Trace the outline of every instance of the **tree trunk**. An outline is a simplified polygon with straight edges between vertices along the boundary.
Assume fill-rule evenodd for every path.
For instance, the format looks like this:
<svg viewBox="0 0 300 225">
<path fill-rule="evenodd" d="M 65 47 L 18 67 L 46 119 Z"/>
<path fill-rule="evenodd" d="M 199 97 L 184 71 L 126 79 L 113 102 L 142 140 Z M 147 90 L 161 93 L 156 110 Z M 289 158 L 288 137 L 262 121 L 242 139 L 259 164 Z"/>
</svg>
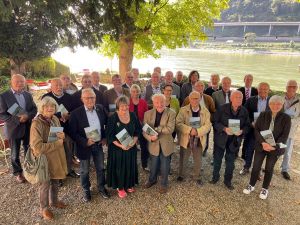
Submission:
<svg viewBox="0 0 300 225">
<path fill-rule="evenodd" d="M 10 59 L 11 73 L 11 75 L 15 74 L 19 74 L 24 75 L 26 71 L 25 63 L 24 61 L 20 61 L 12 59 Z"/>
<path fill-rule="evenodd" d="M 119 62 L 119 72 L 122 78 L 124 78 L 126 72 L 131 70 L 132 65 L 133 55 L 134 41 L 133 37 L 122 37 L 121 35 L 120 39 L 120 43 Z"/>
</svg>

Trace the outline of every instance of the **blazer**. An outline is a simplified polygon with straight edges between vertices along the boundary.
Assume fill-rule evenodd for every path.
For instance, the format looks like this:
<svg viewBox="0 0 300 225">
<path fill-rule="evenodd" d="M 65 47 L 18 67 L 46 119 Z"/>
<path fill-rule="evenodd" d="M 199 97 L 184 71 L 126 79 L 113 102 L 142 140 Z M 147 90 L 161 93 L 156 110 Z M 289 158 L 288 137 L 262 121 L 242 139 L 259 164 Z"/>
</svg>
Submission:
<svg viewBox="0 0 300 225">
<path fill-rule="evenodd" d="M 95 88 L 94 86 L 94 88 L 103 94 L 107 89 L 108 91 L 108 89 L 105 85 L 99 84 L 98 88 Z"/>
<path fill-rule="evenodd" d="M 81 100 L 82 89 L 76 92 L 72 95 L 72 101 L 74 102 L 72 102 L 74 109 L 75 109 L 83 105 L 83 102 Z M 92 88 L 96 96 L 96 104 L 102 104 L 103 106 L 104 102 L 104 98 L 102 93 L 94 88 L 93 86 Z"/>
<path fill-rule="evenodd" d="M 214 101 L 216 109 L 217 111 L 224 103 L 225 105 L 226 101 L 225 97 L 223 93 L 223 92 L 222 88 L 221 90 L 217 91 L 212 94 L 212 97 Z M 230 98 L 231 91 L 229 91 L 229 95 L 228 98 Z"/>
<path fill-rule="evenodd" d="M 185 100 L 186 97 L 189 96 L 189 95 L 192 91 L 193 90 L 192 85 L 190 82 L 186 82 L 188 83 L 184 83 L 181 88 L 181 94 L 180 98 L 181 102 Z"/>
<path fill-rule="evenodd" d="M 15 103 L 19 104 L 18 103 L 11 89 L 9 89 L 0 95 L 0 120 L 4 121 L 5 122 L 5 126 L 4 128 L 7 139 L 16 139 L 21 138 L 25 136 L 28 137 L 30 132 L 30 127 L 32 119 L 34 118 L 37 113 L 37 109 L 36 105 L 33 100 L 32 96 L 29 92 L 25 91 L 24 90 L 23 95 L 25 99 L 26 104 L 26 108 L 25 109 L 28 116 L 28 121 L 24 123 L 20 123 L 19 118 L 18 116 L 13 116 L 6 111 Z"/>
<path fill-rule="evenodd" d="M 90 158 L 91 154 L 91 146 L 87 146 L 88 139 L 86 136 L 84 129 L 85 128 L 90 126 L 88 120 L 84 106 L 82 106 L 71 112 L 71 113 L 69 121 L 70 135 L 72 139 L 76 142 L 77 148 L 77 157 L 80 159 L 85 160 Z M 102 105 L 95 105 L 97 114 L 100 122 L 101 128 L 101 138 L 105 140 L 105 128 L 107 121 L 107 114 L 105 110 Z"/>
<path fill-rule="evenodd" d="M 271 151 L 271 153 L 275 154 L 280 155 L 284 154 L 285 150 L 285 148 L 280 148 L 278 144 L 281 143 L 286 144 L 286 142 L 288 138 L 291 126 L 291 117 L 286 114 L 282 112 L 278 112 L 275 118 L 274 123 L 274 128 L 273 133 L 272 131 L 276 144 L 275 151 Z M 255 150 L 258 151 L 264 151 L 262 147 L 262 142 L 266 142 L 260 133 L 260 131 L 268 130 L 269 129 L 272 117 L 272 112 L 270 111 L 266 111 L 261 113 L 260 114 L 255 124 L 255 136 L 256 140 L 255 145 Z"/>
<path fill-rule="evenodd" d="M 186 149 L 187 149 L 189 141 L 190 135 L 189 135 L 191 131 L 192 127 L 190 125 L 189 120 L 192 116 L 192 113 L 190 104 L 187 105 L 181 108 L 176 118 L 176 129 L 180 146 Z M 200 108 L 200 128 L 197 129 L 199 139 L 200 138 L 202 149 L 205 149 L 206 143 L 207 134 L 210 130 L 212 125 L 210 119 L 210 115 L 209 111 L 205 108 L 204 107 Z"/>
<path fill-rule="evenodd" d="M 204 94 L 211 96 L 212 96 L 213 93 L 222 89 L 220 86 L 216 89 L 218 90 L 215 90 L 211 87 L 213 86 L 211 86 L 207 87 L 204 91 Z"/>
<path fill-rule="evenodd" d="M 116 99 L 118 98 L 117 94 L 114 89 L 115 88 L 111 88 L 111 89 L 105 91 L 103 95 L 104 104 L 103 104 L 107 111 L 109 111 L 109 104 L 115 104 Z M 130 99 L 130 93 L 128 88 L 123 88 L 122 86 L 122 94 L 126 96 Z"/>
<path fill-rule="evenodd" d="M 245 87 L 241 87 L 236 90 L 238 90 L 242 92 L 243 96 L 243 100 L 242 104 L 243 106 L 246 102 L 246 100 Z M 251 92 L 250 97 L 253 96 L 254 96 L 258 95 L 258 91 L 255 87 L 251 87 Z"/>
<path fill-rule="evenodd" d="M 241 106 L 236 116 L 232 112 L 232 108 L 231 103 L 227 103 L 223 105 L 214 113 L 213 117 L 214 139 L 214 144 L 218 146 L 220 148 L 225 148 L 227 142 L 229 138 L 230 137 L 232 137 L 232 141 L 233 145 L 230 145 L 230 150 L 236 152 L 239 148 L 242 141 L 243 136 L 247 134 L 249 132 L 250 126 L 250 122 L 247 109 L 245 107 Z M 240 129 L 243 130 L 243 134 L 239 136 L 228 136 L 224 130 L 223 129 L 228 126 L 228 120 L 230 119 L 239 119 L 240 121 Z"/>
<path fill-rule="evenodd" d="M 148 135 L 144 132 L 143 131 L 143 135 L 148 141 L 148 148 L 151 155 L 158 156 L 161 148 L 164 156 L 168 156 L 172 154 L 174 151 L 174 146 L 172 134 L 175 128 L 175 120 L 176 114 L 173 110 L 166 107 L 162 115 L 161 119 L 160 124 L 156 129 L 156 130 L 158 134 L 158 138 L 156 141 L 152 142 L 149 135 Z M 154 128 L 155 121 L 156 115 L 156 109 L 152 109 L 152 110 L 147 111 L 144 116 L 144 123 L 146 123 L 153 128 Z"/>
<path fill-rule="evenodd" d="M 215 104 L 211 96 L 204 94 L 203 95 L 203 99 L 206 107 L 210 113 L 214 113 L 216 111 Z M 186 106 L 186 105 L 190 104 L 189 97 L 188 95 L 183 102 L 182 106 Z"/>
<path fill-rule="evenodd" d="M 148 111 L 148 106 L 145 100 L 143 99 L 139 99 L 138 108 L 138 118 L 141 123 L 143 123 L 144 117 L 145 112 Z M 130 112 L 134 112 L 134 105 L 131 98 L 130 99 L 129 110 Z"/>
<path fill-rule="evenodd" d="M 258 112 L 258 96 L 253 96 L 249 98 L 246 102 L 244 106 L 248 111 L 251 124 L 254 120 L 254 112 Z M 267 97 L 267 100 L 266 107 L 265 111 L 269 111 L 270 110 L 269 105 L 269 98 L 271 97 Z"/>
<path fill-rule="evenodd" d="M 144 94 L 144 99 L 145 99 L 147 103 L 149 108 L 152 108 L 153 107 L 152 98 L 151 100 L 153 93 L 152 85 L 150 84 L 146 86 Z M 161 87 L 160 88 L 161 90 Z"/>
</svg>

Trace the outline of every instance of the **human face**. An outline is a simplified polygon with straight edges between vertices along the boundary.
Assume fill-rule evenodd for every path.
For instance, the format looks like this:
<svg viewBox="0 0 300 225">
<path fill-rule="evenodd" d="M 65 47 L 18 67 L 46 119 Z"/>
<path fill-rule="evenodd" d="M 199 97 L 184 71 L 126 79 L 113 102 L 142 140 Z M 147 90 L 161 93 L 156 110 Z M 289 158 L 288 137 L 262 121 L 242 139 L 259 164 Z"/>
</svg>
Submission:
<svg viewBox="0 0 300 225">
<path fill-rule="evenodd" d="M 173 73 L 171 71 L 167 71 L 169 72 L 166 72 L 165 76 L 165 80 L 166 84 L 172 84 L 173 80 Z"/>
<path fill-rule="evenodd" d="M 132 73 L 134 78 L 134 80 L 138 80 L 139 78 L 139 70 L 137 69 L 132 69 Z"/>
<path fill-rule="evenodd" d="M 132 88 L 130 92 L 131 96 L 131 98 L 135 99 L 139 98 L 140 93 L 139 92 L 136 88 Z"/>
<path fill-rule="evenodd" d="M 84 106 L 90 110 L 95 106 L 96 100 L 96 96 L 92 93 L 88 92 L 84 92 L 81 97 L 82 103 L 83 101 Z"/>
<path fill-rule="evenodd" d="M 176 75 L 176 80 L 177 82 L 181 82 L 183 79 L 183 73 L 180 71 L 178 71 Z"/>
<path fill-rule="evenodd" d="M 163 93 L 166 97 L 166 98 L 170 98 L 172 94 L 173 90 L 173 88 L 169 86 L 168 86 L 164 88 Z"/>
<path fill-rule="evenodd" d="M 159 67 L 155 67 L 154 70 L 154 72 L 157 72 L 160 76 L 161 72 L 161 68 Z"/>
<path fill-rule="evenodd" d="M 127 114 L 129 112 L 129 108 L 128 104 L 123 103 L 122 102 L 119 106 L 118 112 L 123 115 Z"/>
<path fill-rule="evenodd" d="M 198 77 L 197 73 L 195 72 L 191 75 L 190 79 L 192 84 L 193 84 L 198 81 L 199 78 Z"/>
<path fill-rule="evenodd" d="M 61 80 L 53 80 L 55 81 L 51 81 L 51 90 L 55 95 L 60 96 L 63 94 L 63 86 Z"/>
<path fill-rule="evenodd" d="M 265 84 L 261 84 L 260 86 L 259 84 L 258 90 L 258 94 L 260 97 L 260 98 L 264 99 L 268 97 L 269 91 L 269 86 Z"/>
<path fill-rule="evenodd" d="M 276 114 L 282 109 L 283 105 L 281 102 L 271 102 L 270 101 L 269 106 L 272 112 L 272 114 Z"/>
<path fill-rule="evenodd" d="M 234 92 L 230 97 L 231 103 L 233 108 L 237 108 L 242 105 L 243 96 L 242 94 L 238 92 Z"/>
<path fill-rule="evenodd" d="M 23 91 L 25 87 L 25 79 L 24 77 L 20 75 L 15 75 L 17 76 L 13 76 L 11 82 L 11 86 L 14 91 L 19 92 Z"/>
<path fill-rule="evenodd" d="M 132 85 L 133 81 L 133 75 L 130 73 L 126 75 L 125 80 L 128 85 Z"/>
<path fill-rule="evenodd" d="M 160 77 L 158 73 L 153 73 L 151 79 L 151 83 L 155 86 L 157 86 L 159 83 L 159 77 Z"/>
<path fill-rule="evenodd" d="M 163 112 L 166 106 L 164 105 L 166 104 L 164 99 L 160 97 L 156 97 L 153 102 L 153 106 L 159 113 Z"/>
<path fill-rule="evenodd" d="M 114 78 L 113 76 L 112 82 L 114 87 L 120 87 L 122 84 L 122 80 L 120 76 L 115 76 Z"/>
<path fill-rule="evenodd" d="M 43 111 L 42 115 L 47 118 L 52 118 L 52 117 L 55 113 L 56 109 L 55 105 L 54 105 L 50 103 L 51 104 L 48 104 L 43 107 Z"/>
<path fill-rule="evenodd" d="M 297 83 L 293 82 L 291 82 L 286 86 L 287 96 L 291 98 L 295 96 L 297 92 L 298 88 Z"/>
<path fill-rule="evenodd" d="M 100 81 L 100 77 L 99 73 L 92 73 L 91 78 L 92 76 L 92 85 L 98 86 Z"/>
<path fill-rule="evenodd" d="M 252 85 L 253 80 L 253 76 L 251 75 L 246 75 L 244 79 L 245 85 L 245 87 L 250 88 Z"/>
<path fill-rule="evenodd" d="M 204 88 L 204 84 L 199 82 L 197 82 L 194 87 L 195 91 L 200 92 L 198 93 L 203 94 Z"/>
<path fill-rule="evenodd" d="M 193 94 L 189 97 L 190 103 L 190 105 L 193 107 L 191 108 L 195 108 L 199 106 L 200 96 L 195 94 Z"/>
<path fill-rule="evenodd" d="M 83 89 L 90 88 L 92 87 L 92 83 L 91 78 L 87 77 L 86 77 L 82 79 L 81 84 L 82 82 L 82 87 Z"/>
<path fill-rule="evenodd" d="M 219 80 L 219 76 L 215 75 L 212 75 L 211 78 L 211 85 L 214 86 L 218 86 L 219 82 L 220 78 Z"/>
<path fill-rule="evenodd" d="M 62 75 L 60 78 L 60 79 L 62 82 L 62 84 L 64 88 L 69 88 L 67 87 L 71 84 L 71 80 L 70 77 L 66 75 Z"/>
<path fill-rule="evenodd" d="M 231 84 L 231 80 L 229 79 L 223 79 L 222 82 L 222 88 L 224 92 L 226 92 L 230 91 Z"/>
</svg>

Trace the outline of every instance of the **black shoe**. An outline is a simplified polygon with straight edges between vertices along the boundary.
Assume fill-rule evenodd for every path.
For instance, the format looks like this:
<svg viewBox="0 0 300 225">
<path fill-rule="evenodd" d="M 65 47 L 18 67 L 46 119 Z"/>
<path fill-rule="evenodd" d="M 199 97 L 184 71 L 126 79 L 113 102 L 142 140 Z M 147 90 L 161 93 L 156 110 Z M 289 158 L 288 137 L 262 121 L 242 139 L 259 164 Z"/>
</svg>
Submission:
<svg viewBox="0 0 300 225">
<path fill-rule="evenodd" d="M 58 186 L 61 187 L 63 186 L 63 180 L 61 179 L 59 179 Z"/>
<path fill-rule="evenodd" d="M 177 181 L 180 182 L 181 182 L 185 179 L 183 177 L 179 176 L 178 178 L 177 176 Z"/>
<path fill-rule="evenodd" d="M 224 182 L 225 186 L 230 190 L 234 190 L 234 186 L 230 183 Z"/>
<path fill-rule="evenodd" d="M 282 175 L 284 179 L 289 180 L 291 180 L 291 178 L 288 172 L 281 172 Z"/>
<path fill-rule="evenodd" d="M 196 181 L 196 184 L 199 186 L 203 186 L 204 184 L 202 180 L 200 179 Z"/>
<path fill-rule="evenodd" d="M 212 184 L 216 184 L 219 180 L 220 179 L 214 179 L 214 178 L 208 183 Z"/>
<path fill-rule="evenodd" d="M 68 177 L 77 178 L 79 178 L 81 176 L 78 174 L 73 170 L 71 170 L 71 172 L 67 174 Z"/>
<path fill-rule="evenodd" d="M 157 183 L 157 182 L 152 183 L 148 181 L 147 183 L 146 181 L 146 185 L 145 183 L 143 187 L 146 189 L 150 188 L 151 187 Z"/>
<path fill-rule="evenodd" d="M 91 196 L 90 192 L 84 192 L 83 201 L 86 202 L 90 202 L 91 200 Z"/>
<path fill-rule="evenodd" d="M 105 199 L 107 199 L 111 196 L 110 195 L 106 189 L 104 187 L 104 189 L 99 191 L 100 195 Z"/>
</svg>

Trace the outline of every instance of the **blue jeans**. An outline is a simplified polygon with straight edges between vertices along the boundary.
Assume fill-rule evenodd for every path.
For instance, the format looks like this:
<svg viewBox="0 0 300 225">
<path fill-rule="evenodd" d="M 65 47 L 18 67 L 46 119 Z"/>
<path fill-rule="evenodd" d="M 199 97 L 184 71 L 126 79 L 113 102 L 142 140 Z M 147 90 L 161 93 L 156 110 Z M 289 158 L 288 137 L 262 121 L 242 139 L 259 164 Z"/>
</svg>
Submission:
<svg viewBox="0 0 300 225">
<path fill-rule="evenodd" d="M 254 153 L 255 139 L 254 132 L 250 131 L 245 137 L 243 145 L 243 147 L 245 150 L 245 163 L 244 168 L 246 169 L 250 169 L 251 166 Z"/>
<path fill-rule="evenodd" d="M 96 170 L 97 182 L 97 186 L 99 191 L 105 190 L 104 189 L 105 182 L 104 161 L 104 155 L 103 150 L 101 145 L 95 144 L 91 147 L 91 155 L 93 159 Z M 91 186 L 89 177 L 90 159 L 86 160 L 80 160 L 80 181 L 84 191 L 89 193 L 90 189 L 90 185 Z"/>
<path fill-rule="evenodd" d="M 162 150 L 160 150 L 160 152 L 158 156 L 151 155 L 150 172 L 149 181 L 150 183 L 154 183 L 157 182 L 158 171 L 161 175 L 161 186 L 167 187 L 168 185 L 168 177 L 170 169 L 171 156 L 164 156 Z"/>
<path fill-rule="evenodd" d="M 281 163 L 282 172 L 289 172 L 290 166 L 290 162 L 293 149 L 294 141 L 294 139 L 288 138 L 287 142 L 286 143 L 287 146 L 284 154 L 282 164 Z"/>
<path fill-rule="evenodd" d="M 20 156 L 19 158 L 20 152 L 21 142 L 23 139 L 24 156 L 26 155 L 29 145 L 29 136 L 27 135 L 26 134 L 24 138 L 16 139 L 11 139 L 10 138 L 9 143 L 11 150 L 11 162 L 13 171 L 13 175 L 16 176 L 22 173 L 22 167 L 20 161 Z"/>
</svg>

